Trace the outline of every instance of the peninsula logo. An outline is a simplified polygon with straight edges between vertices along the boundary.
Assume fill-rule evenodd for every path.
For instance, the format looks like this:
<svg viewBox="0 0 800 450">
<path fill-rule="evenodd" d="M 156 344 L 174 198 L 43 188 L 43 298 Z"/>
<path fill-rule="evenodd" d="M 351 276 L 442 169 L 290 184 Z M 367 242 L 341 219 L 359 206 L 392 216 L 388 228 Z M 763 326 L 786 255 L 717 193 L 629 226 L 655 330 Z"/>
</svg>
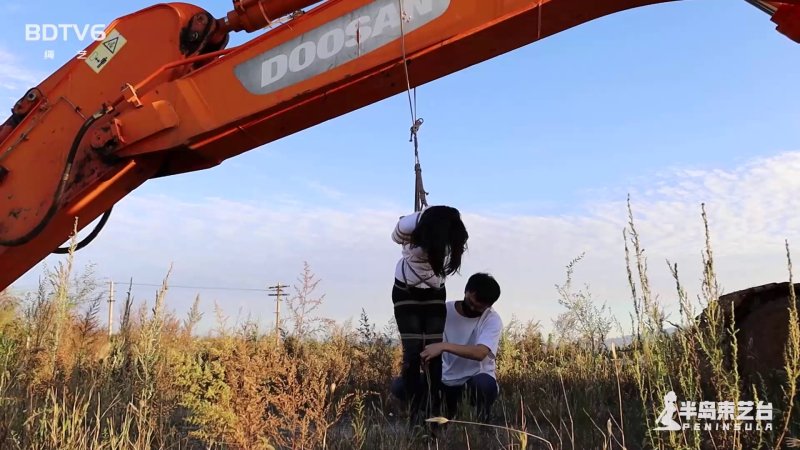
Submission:
<svg viewBox="0 0 800 450">
<path fill-rule="evenodd" d="M 664 407 L 657 419 L 657 426 L 652 429 L 658 431 L 678 431 L 682 430 L 709 431 L 721 430 L 752 431 L 772 430 L 773 404 L 760 401 L 756 404 L 752 401 L 741 401 L 737 402 L 727 401 L 716 402 L 708 401 L 681 401 L 679 407 L 675 391 L 669 391 L 664 397 Z"/>
</svg>

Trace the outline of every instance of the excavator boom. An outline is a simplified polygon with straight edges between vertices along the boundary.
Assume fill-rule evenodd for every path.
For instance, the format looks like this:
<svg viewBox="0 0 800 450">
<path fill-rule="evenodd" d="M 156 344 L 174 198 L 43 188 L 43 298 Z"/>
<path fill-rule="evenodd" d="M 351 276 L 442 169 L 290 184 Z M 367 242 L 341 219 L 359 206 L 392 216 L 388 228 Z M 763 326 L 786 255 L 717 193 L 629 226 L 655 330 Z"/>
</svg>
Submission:
<svg viewBox="0 0 800 450">
<path fill-rule="evenodd" d="M 10 119 L 0 126 L 0 290 L 4 289 L 69 239 L 77 223 L 78 231 L 111 210 L 116 203 L 149 179 L 211 168 L 239 154 L 581 24 L 617 12 L 671 0 L 328 0 L 303 13 L 300 9 L 319 3 L 312 0 L 234 0 L 234 9 L 223 18 L 215 18 L 201 8 L 183 3 L 159 4 L 118 19 L 109 25 L 105 39 L 86 48 L 87 59 L 73 59 L 29 92 L 14 106 Z M 772 2 L 747 0 L 774 18 L 780 32 L 800 43 L 800 1 Z M 236 48 L 226 49 L 230 32 L 259 30 L 269 26 L 274 28 Z"/>
</svg>

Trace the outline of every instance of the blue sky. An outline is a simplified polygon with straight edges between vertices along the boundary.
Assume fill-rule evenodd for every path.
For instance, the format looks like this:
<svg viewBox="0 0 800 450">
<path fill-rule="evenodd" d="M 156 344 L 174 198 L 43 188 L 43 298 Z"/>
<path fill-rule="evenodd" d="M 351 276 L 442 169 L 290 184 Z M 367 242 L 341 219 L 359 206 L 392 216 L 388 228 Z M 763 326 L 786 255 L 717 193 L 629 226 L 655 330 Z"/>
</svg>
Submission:
<svg viewBox="0 0 800 450">
<path fill-rule="evenodd" d="M 624 199 L 629 191 L 650 235 L 655 280 L 669 303 L 671 285 L 662 261 L 667 257 L 686 262 L 690 286 L 699 276 L 699 203 L 707 201 L 717 228 L 719 251 L 730 258 L 722 263 L 731 290 L 785 278 L 780 245 L 798 234 L 798 223 L 791 215 L 793 174 L 800 146 L 798 96 L 792 88 L 800 73 L 800 47 L 775 31 L 768 17 L 743 1 L 704 0 L 652 6 L 605 17 L 418 88 L 418 115 L 426 120 L 420 135 L 422 164 L 430 202 L 457 205 L 469 218 L 473 235 L 463 277 L 455 277 L 449 286 L 456 297 L 471 270 L 491 270 L 508 285 L 504 318 L 540 319 L 545 326 L 560 312 L 553 284 L 561 281 L 564 265 L 583 250 L 588 254 L 577 274 L 624 319 L 630 304 L 626 288 L 621 233 L 625 220 Z M 156 283 L 174 261 L 173 284 L 260 287 L 277 279 L 291 283 L 307 261 L 316 269 L 327 299 L 324 313 L 339 319 L 356 316 L 362 307 L 383 322 L 391 312 L 387 288 L 398 252 L 388 238 L 395 218 L 413 207 L 413 149 L 408 141 L 409 113 L 406 95 L 399 95 L 245 154 L 211 170 L 151 181 L 121 203 L 102 237 L 82 253 L 80 261 L 97 263 L 99 276 Z M 148 6 L 148 2 L 64 2 L 42 0 L 35 9 L 11 0 L 0 9 L 0 107 L 8 108 L 30 86 L 88 44 L 70 36 L 68 43 L 25 42 L 25 23 L 106 23 L 118 16 Z M 268 318 L 271 304 L 251 293 L 201 290 L 203 298 L 220 301 L 234 316 L 239 309 Z M 170 305 L 183 312 L 196 292 L 175 289 Z M 231 9 L 228 2 L 210 1 L 203 5 L 218 17 Z M 37 267 L 19 281 L 20 290 L 33 285 L 42 268 Z M 254 36 L 238 35 L 231 40 L 234 46 Z M 44 60 L 44 50 L 55 50 L 56 60 Z M 142 288 L 141 298 L 152 297 L 152 288 Z"/>
</svg>

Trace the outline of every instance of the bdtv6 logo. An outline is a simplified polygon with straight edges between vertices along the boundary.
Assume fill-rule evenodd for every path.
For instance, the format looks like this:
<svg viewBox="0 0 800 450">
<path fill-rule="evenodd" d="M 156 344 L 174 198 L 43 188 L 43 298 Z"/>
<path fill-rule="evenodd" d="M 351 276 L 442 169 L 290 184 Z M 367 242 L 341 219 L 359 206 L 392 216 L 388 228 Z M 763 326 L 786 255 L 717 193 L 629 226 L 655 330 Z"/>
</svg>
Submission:
<svg viewBox="0 0 800 450">
<path fill-rule="evenodd" d="M 83 41 L 89 38 L 95 41 L 103 41 L 107 37 L 105 31 L 107 25 L 99 24 L 92 25 L 88 24 L 81 25 L 75 24 L 25 24 L 25 41 L 50 42 L 61 40 L 65 42 L 73 38 Z"/>
</svg>

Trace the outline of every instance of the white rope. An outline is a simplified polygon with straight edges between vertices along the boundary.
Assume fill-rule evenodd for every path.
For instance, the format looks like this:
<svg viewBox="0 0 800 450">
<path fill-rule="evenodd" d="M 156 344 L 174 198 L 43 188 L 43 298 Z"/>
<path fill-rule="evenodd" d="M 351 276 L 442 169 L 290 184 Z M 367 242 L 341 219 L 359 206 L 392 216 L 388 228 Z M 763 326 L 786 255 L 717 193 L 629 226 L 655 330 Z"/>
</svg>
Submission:
<svg viewBox="0 0 800 450">
<path fill-rule="evenodd" d="M 403 0 L 398 0 L 400 15 L 401 43 L 402 48 L 403 62 L 407 87 L 407 92 L 411 117 L 410 139 L 409 142 L 414 142 L 415 166 L 415 172 L 416 176 L 415 185 L 415 211 L 419 211 L 423 207 L 428 206 L 426 197 L 427 193 L 424 188 L 421 172 L 421 165 L 419 160 L 418 141 L 418 131 L 425 120 L 417 117 L 416 88 L 413 89 L 413 101 L 411 91 L 412 91 L 408 69 L 408 64 L 405 37 L 405 31 L 404 24 L 409 18 L 403 7 Z"/>
<path fill-rule="evenodd" d="M 407 91 L 412 121 L 412 129 L 417 120 L 416 109 L 416 88 L 414 88 L 414 94 L 413 105 L 412 103 L 410 79 L 408 70 L 404 23 L 408 20 L 410 20 L 403 7 L 403 0 L 397 0 L 400 8 L 400 18 L 401 42 L 405 75 L 407 86 Z"/>
</svg>

